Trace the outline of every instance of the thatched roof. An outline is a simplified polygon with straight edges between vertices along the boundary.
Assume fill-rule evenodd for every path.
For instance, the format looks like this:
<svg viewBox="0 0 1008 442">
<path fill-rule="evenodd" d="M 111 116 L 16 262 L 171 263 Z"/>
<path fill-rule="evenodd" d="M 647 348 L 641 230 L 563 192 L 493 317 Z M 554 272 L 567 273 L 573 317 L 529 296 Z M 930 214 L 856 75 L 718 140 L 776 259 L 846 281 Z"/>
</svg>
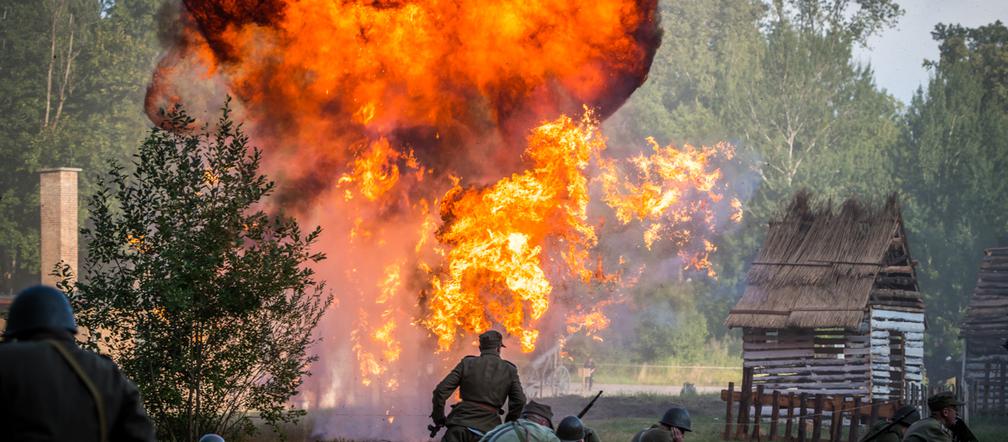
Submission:
<svg viewBox="0 0 1008 442">
<path fill-rule="evenodd" d="M 970 351 L 981 350 L 976 345 L 987 345 L 990 351 L 998 351 L 997 346 L 1008 337 L 1008 247 L 985 249 L 978 276 L 976 287 L 970 299 L 965 322 L 962 328 L 962 335 L 969 340 Z M 984 344 L 977 341 L 992 341 Z"/>
<path fill-rule="evenodd" d="M 899 206 L 894 195 L 881 205 L 871 205 L 850 198 L 835 211 L 830 202 L 815 204 L 809 192 L 799 192 L 780 216 L 770 222 L 765 241 L 748 273 L 746 291 L 726 320 L 728 327 L 777 328 L 826 328 L 833 327 L 856 328 L 861 324 L 874 283 L 895 235 L 902 234 Z"/>
</svg>

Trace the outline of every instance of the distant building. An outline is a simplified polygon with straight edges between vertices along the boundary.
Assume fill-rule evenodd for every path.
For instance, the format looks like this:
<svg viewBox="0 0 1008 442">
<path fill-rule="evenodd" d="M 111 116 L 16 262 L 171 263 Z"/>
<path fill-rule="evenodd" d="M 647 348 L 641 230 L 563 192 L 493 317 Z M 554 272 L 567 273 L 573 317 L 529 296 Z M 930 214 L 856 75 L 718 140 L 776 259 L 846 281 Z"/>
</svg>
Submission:
<svg viewBox="0 0 1008 442">
<path fill-rule="evenodd" d="M 1008 336 L 1008 247 L 986 249 L 980 265 L 976 286 L 970 299 L 965 321 L 962 327 L 962 336 L 965 340 L 963 376 L 971 393 L 971 402 L 979 413 L 1001 415 L 1008 411 L 1008 403 L 1005 399 L 1008 379 L 1008 350 L 1004 346 Z"/>
<path fill-rule="evenodd" d="M 753 368 L 753 385 L 763 384 L 766 391 L 774 390 L 829 394 L 859 395 L 871 399 L 901 398 L 912 384 L 920 384 L 923 377 L 924 308 L 896 197 L 891 195 L 884 204 L 875 206 L 852 199 L 846 201 L 836 210 L 828 203 L 815 205 L 809 192 L 799 192 L 784 211 L 769 223 L 766 238 L 748 274 L 746 292 L 727 316 L 726 326 L 743 328 L 743 366 Z"/>
</svg>

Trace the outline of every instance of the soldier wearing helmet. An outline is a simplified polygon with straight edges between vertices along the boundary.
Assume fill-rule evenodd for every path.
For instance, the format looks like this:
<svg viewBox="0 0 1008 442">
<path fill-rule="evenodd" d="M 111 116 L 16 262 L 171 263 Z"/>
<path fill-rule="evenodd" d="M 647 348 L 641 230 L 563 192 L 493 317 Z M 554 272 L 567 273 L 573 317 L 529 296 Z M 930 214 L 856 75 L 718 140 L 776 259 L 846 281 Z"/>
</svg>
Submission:
<svg viewBox="0 0 1008 442">
<path fill-rule="evenodd" d="M 0 350 L 0 424 L 5 440 L 155 441 L 155 433 L 135 385 L 126 378 L 109 358 L 79 348 L 73 340 L 77 330 L 72 310 L 64 293 L 52 287 L 39 285 L 20 291 L 11 304 Z"/>
<path fill-rule="evenodd" d="M 684 408 L 677 405 L 673 405 L 664 414 L 662 418 L 658 423 L 647 429 L 640 431 L 633 437 L 631 442 L 683 442 L 686 432 L 691 432 L 691 420 L 688 411 Z"/>
<path fill-rule="evenodd" d="M 561 420 L 556 429 L 556 436 L 562 442 L 600 442 L 596 433 L 591 429 L 585 426 L 578 416 L 568 416 Z"/>
<path fill-rule="evenodd" d="M 479 335 L 480 356 L 466 356 L 456 366 L 436 387 L 433 392 L 433 408 L 431 417 L 436 426 L 448 426 L 442 442 L 473 442 L 478 440 L 489 431 L 502 423 L 500 417 L 506 400 L 508 409 L 504 422 L 517 421 L 526 401 L 516 366 L 500 357 L 500 348 L 504 347 L 502 333 L 492 330 Z M 444 412 L 445 403 L 457 387 L 462 401 L 452 405 L 452 410 L 447 417 Z"/>
<path fill-rule="evenodd" d="M 920 419 L 920 414 L 916 407 L 909 405 L 905 405 L 896 410 L 893 417 L 888 420 L 882 420 L 873 425 L 858 442 L 900 442 L 905 432 L 912 424 Z"/>
</svg>

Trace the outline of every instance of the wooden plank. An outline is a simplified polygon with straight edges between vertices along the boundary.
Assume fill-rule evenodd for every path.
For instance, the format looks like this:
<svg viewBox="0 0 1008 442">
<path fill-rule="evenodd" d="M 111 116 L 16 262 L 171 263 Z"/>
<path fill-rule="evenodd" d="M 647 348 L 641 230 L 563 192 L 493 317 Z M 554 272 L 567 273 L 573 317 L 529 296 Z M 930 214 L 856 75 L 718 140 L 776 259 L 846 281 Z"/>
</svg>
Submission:
<svg viewBox="0 0 1008 442">
<path fill-rule="evenodd" d="M 768 438 L 769 441 L 773 441 L 777 436 L 778 423 L 779 419 L 780 399 L 780 393 L 778 390 L 774 390 L 772 394 L 772 400 L 771 417 L 770 428 Z"/>
<path fill-rule="evenodd" d="M 873 398 L 871 404 L 871 409 L 868 424 L 869 427 L 873 426 L 877 422 L 879 414 L 879 406 L 880 404 L 878 400 Z"/>
<path fill-rule="evenodd" d="M 873 327 L 878 329 L 911 332 L 923 333 L 925 330 L 924 324 L 916 322 L 885 321 L 884 321 L 873 321 Z"/>
<path fill-rule="evenodd" d="M 722 391 L 723 397 L 722 395 L 723 400 L 726 400 L 726 416 L 724 433 L 722 435 L 722 439 L 729 440 L 732 435 L 732 426 L 733 420 L 732 411 L 732 407 L 735 394 L 734 387 L 734 382 L 729 382 L 727 391 Z"/>
<path fill-rule="evenodd" d="M 1001 361 L 1000 368 L 1001 381 L 1000 384 L 1000 406 L 1001 414 L 1008 414 L 1008 403 L 1006 403 L 1006 393 L 1008 393 L 1008 390 L 1006 390 L 1006 385 L 1008 385 L 1008 374 L 1006 374 L 1006 368 L 1008 368 L 1008 364 L 1006 364 L 1006 361 Z"/>
<path fill-rule="evenodd" d="M 806 442 L 806 430 L 805 430 L 807 410 L 807 398 L 806 393 L 801 393 L 799 400 L 799 404 L 800 410 L 798 424 L 798 442 Z"/>
<path fill-rule="evenodd" d="M 813 418 L 813 427 L 812 442 L 820 442 L 823 411 L 824 401 L 825 397 L 821 394 L 816 394 L 815 399 L 815 406 Z"/>
<path fill-rule="evenodd" d="M 757 385 L 756 394 L 753 402 L 754 409 L 753 431 L 750 440 L 753 441 L 761 441 L 761 430 L 760 428 L 762 416 L 763 401 L 762 401 L 764 390 L 763 385 Z"/>
<path fill-rule="evenodd" d="M 993 402 L 990 397 L 991 395 L 991 365 L 989 361 L 985 365 L 985 378 L 983 396 L 983 402 L 981 406 L 983 410 L 987 411 L 991 410 L 991 405 L 993 405 Z"/>
<path fill-rule="evenodd" d="M 774 359 L 810 358 L 814 356 L 814 351 L 810 348 L 806 349 L 792 350 L 779 350 L 757 351 L 743 351 L 743 357 L 745 360 Z"/>
<path fill-rule="evenodd" d="M 853 396 L 852 409 L 850 416 L 850 426 L 848 434 L 848 442 L 858 442 L 859 425 L 859 421 L 861 414 L 860 406 L 861 404 L 861 397 L 857 395 Z"/>
</svg>

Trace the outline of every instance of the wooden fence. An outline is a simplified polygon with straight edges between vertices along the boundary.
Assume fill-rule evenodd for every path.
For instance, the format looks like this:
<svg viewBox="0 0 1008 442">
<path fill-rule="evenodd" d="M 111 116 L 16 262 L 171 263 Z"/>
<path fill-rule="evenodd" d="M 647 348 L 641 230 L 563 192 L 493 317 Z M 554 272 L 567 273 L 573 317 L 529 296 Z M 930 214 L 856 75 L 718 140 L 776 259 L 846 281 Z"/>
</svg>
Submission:
<svg viewBox="0 0 1008 442">
<path fill-rule="evenodd" d="M 752 386 L 752 368 L 745 368 L 743 374 L 743 381 L 740 389 L 736 391 L 734 383 L 729 383 L 727 390 L 722 390 L 721 397 L 726 403 L 725 427 L 721 437 L 725 440 L 774 441 L 818 442 L 823 441 L 840 442 L 845 441 L 856 442 L 866 429 L 879 420 L 892 417 L 898 408 L 906 404 L 913 404 L 925 416 L 927 392 L 916 384 L 907 384 L 905 398 L 888 400 L 868 400 L 858 395 L 834 395 L 773 391 L 765 391 L 763 385 Z M 768 407 L 769 415 L 764 413 Z"/>
</svg>

